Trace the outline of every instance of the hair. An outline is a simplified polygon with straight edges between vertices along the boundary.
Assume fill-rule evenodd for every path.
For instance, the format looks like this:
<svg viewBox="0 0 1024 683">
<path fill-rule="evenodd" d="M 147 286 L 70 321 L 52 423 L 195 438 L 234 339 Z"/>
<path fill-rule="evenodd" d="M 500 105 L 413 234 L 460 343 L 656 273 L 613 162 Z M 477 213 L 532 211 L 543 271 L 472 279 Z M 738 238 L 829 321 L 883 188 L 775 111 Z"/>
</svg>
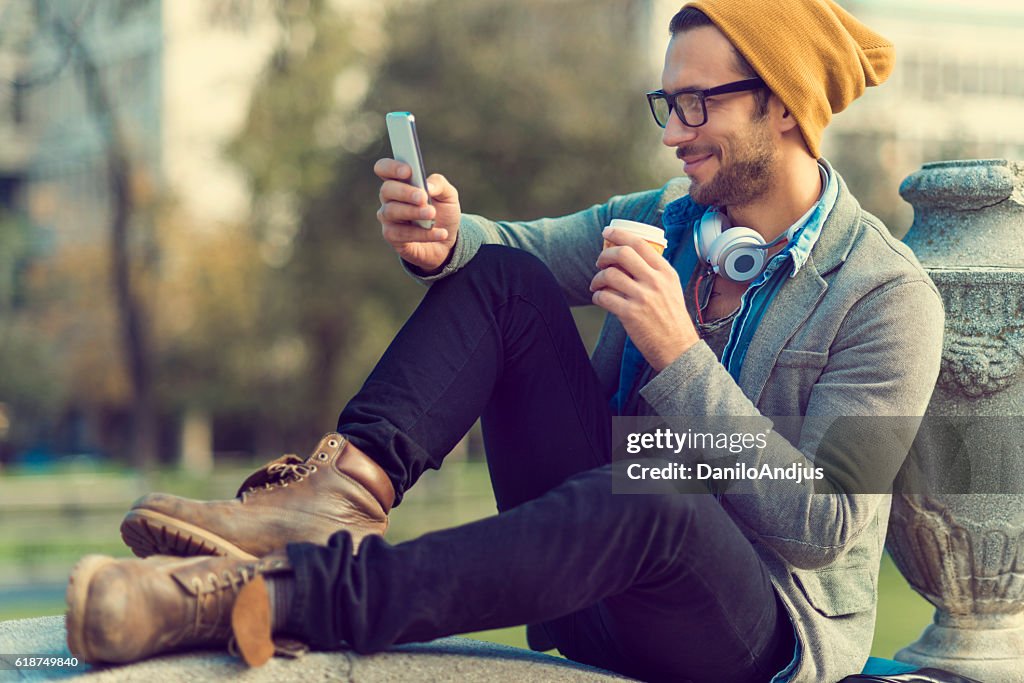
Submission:
<svg viewBox="0 0 1024 683">
<path fill-rule="evenodd" d="M 680 33 L 706 26 L 717 27 L 711 19 L 699 9 L 687 6 L 683 8 L 672 17 L 669 26 L 669 33 L 674 37 Z M 734 60 L 734 66 L 739 73 L 747 78 L 755 78 L 760 77 L 747 60 L 731 43 Z M 768 113 L 768 104 L 771 91 L 767 88 L 752 91 L 756 103 L 755 119 L 763 119 Z"/>
</svg>

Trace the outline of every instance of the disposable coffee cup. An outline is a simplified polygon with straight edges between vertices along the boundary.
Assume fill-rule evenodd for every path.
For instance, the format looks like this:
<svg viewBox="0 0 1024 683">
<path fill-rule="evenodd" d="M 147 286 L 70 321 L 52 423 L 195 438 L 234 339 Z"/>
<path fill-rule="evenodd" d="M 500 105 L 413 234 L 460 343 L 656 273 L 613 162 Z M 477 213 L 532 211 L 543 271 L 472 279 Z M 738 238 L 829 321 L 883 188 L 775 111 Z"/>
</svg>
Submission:
<svg viewBox="0 0 1024 683">
<path fill-rule="evenodd" d="M 650 244 L 659 254 L 663 253 L 667 246 L 667 241 L 664 234 L 664 230 L 648 224 L 622 219 L 613 219 L 608 227 L 629 232 L 640 237 Z M 605 239 L 602 247 L 606 249 L 615 245 Z"/>
</svg>

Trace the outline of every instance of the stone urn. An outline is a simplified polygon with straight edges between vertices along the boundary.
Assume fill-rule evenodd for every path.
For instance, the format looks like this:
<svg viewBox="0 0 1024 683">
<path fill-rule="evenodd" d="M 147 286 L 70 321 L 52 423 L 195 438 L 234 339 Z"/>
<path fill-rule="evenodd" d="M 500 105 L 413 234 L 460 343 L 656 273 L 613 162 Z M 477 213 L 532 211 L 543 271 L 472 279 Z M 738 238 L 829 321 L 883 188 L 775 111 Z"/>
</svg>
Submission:
<svg viewBox="0 0 1024 683">
<path fill-rule="evenodd" d="M 899 192 L 914 208 L 914 222 L 906 239 L 941 292 L 947 314 L 940 377 L 909 461 L 913 474 L 901 474 L 895 489 L 887 546 L 895 562 L 912 587 L 936 607 L 934 619 L 917 641 L 897 652 L 896 660 L 947 669 L 989 683 L 1024 682 L 1024 437 L 1024 198 L 1024 164 L 1002 160 L 970 160 L 929 163 L 904 181 Z"/>
</svg>

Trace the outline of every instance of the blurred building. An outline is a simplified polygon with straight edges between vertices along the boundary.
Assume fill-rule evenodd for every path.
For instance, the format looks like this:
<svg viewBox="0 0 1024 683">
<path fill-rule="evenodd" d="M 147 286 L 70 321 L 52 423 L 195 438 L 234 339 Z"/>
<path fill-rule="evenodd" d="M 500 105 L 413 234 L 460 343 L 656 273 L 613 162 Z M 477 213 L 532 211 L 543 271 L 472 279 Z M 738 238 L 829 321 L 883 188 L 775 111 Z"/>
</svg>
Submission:
<svg viewBox="0 0 1024 683">
<path fill-rule="evenodd" d="M 115 126 L 129 164 L 134 209 L 130 229 L 133 248 L 147 260 L 158 216 L 153 207 L 173 200 L 194 218 L 189 227 L 225 220 L 243 221 L 249 203 L 244 184 L 220 152 L 225 140 L 243 123 L 252 87 L 276 38 L 273 15 L 241 16 L 219 21 L 213 8 L 233 6 L 198 0 L 85 0 L 14 0 L 0 3 L 0 171 L 0 214 L 17 215 L 32 242 L 25 263 L 74 262 L 74 253 L 106 254 L 109 249 L 112 193 L 108 168 Z M 112 442 L 124 442 L 126 408 L 103 398 L 112 392 L 89 386 L 97 374 L 118 366 L 121 353 L 108 307 L 90 306 L 81 316 L 95 321 L 84 325 L 74 319 L 50 328 L 59 329 L 61 338 L 40 341 L 61 349 L 55 374 L 63 385 L 78 384 L 58 411 L 56 425 L 30 416 L 26 421 L 40 423 L 26 430 L 22 401 L 11 395 L 14 448 L 36 447 L 57 452 L 109 451 Z M 98 105 L 81 68 L 88 61 L 96 68 L 105 99 Z M 87 285 L 96 298 L 110 296 L 106 270 Z M 15 277 L 0 253 L 0 315 L 5 292 L 5 276 Z M 31 392 L 31 380 L 15 383 L 14 391 Z M 162 430 L 178 431 L 173 419 Z M 0 383 L 10 394 L 12 382 Z M 78 359 L 68 364 L 69 352 Z"/>
<path fill-rule="evenodd" d="M 902 234 L 910 225 L 912 210 L 897 194 L 900 181 L 928 161 L 970 158 L 1024 159 L 1024 59 L 1024 4 L 1011 0 L 839 0 L 850 12 L 893 42 L 896 47 L 896 66 L 890 79 L 881 87 L 869 89 L 864 97 L 836 116 L 825 137 L 824 154 L 838 166 L 866 207 L 886 219 L 895 233 Z"/>
<path fill-rule="evenodd" d="M 832 132 L 837 145 L 843 145 L 849 136 L 870 136 L 892 145 L 891 157 L 899 162 L 918 164 L 928 159 L 966 153 L 970 156 L 1024 158 L 1024 65 L 1024 4 L 1011 0 L 849 0 L 843 3 L 851 12 L 894 42 L 898 61 L 890 81 L 838 118 Z"/>
<path fill-rule="evenodd" d="M 175 199 L 195 217 L 237 221 L 248 207 L 248 196 L 237 171 L 222 156 L 223 143 L 243 122 L 251 89 L 275 42 L 274 18 L 263 11 L 250 17 L 218 20 L 214 4 L 201 0 L 133 0 L 129 2 L 47 0 L 38 3 L 9 2 L 3 20 L 20 11 L 32 35 L 21 41 L 16 59 L 0 57 L 0 75 L 17 67 L 26 86 L 0 95 L 17 101 L 4 108 L 16 111 L 20 123 L 17 134 L 22 184 L 15 201 L 36 227 L 62 243 L 93 243 L 104 238 L 109 221 L 106 161 L 109 121 L 98 121 L 90 110 L 74 58 L 67 55 L 68 41 L 51 27 L 54 14 L 74 30 L 85 45 L 106 86 L 130 154 L 136 191 Z M 0 170 L 8 157 L 16 156 L 5 135 L 12 115 L 0 113 Z"/>
<path fill-rule="evenodd" d="M 4 28 L 0 36 L 0 114 L 0 208 L 11 206 L 26 174 L 30 148 L 24 130 L 26 126 L 23 91 L 16 85 L 20 74 L 26 69 L 27 51 L 33 32 L 33 19 L 30 5 L 26 3 L 11 3 L 4 7 L 0 20 Z"/>
<path fill-rule="evenodd" d="M 9 432 L 15 446 L 41 452 L 79 452 L 96 450 L 118 414 L 102 404 L 85 406 L 64 388 L 50 389 L 75 373 L 65 361 L 70 349 L 80 359 L 109 354 L 112 344 L 94 335 L 95 325 L 81 324 L 98 313 L 80 305 L 81 320 L 60 319 L 59 308 L 48 306 L 66 295 L 36 265 L 60 260 L 73 272 L 79 252 L 104 253 L 110 241 L 111 193 L 107 162 L 113 149 L 120 148 L 130 160 L 132 195 L 146 194 L 160 183 L 161 166 L 162 40 L 162 0 L 133 0 L 129 2 L 83 2 L 79 0 L 39 0 L 35 2 L 7 2 L 0 5 L 0 105 L 0 206 L 8 218 L 2 238 L 17 248 L 14 265 L 0 257 L 0 286 L 6 269 L 15 289 L 3 322 L 3 399 L 10 405 Z M 57 287 L 47 293 L 43 311 L 35 310 L 36 300 L 25 301 L 23 278 L 34 279 L 33 289 Z M 110 291 L 105 277 L 89 286 L 95 297 Z M 135 214 L 133 229 L 152 222 L 151 212 Z M 79 378 L 78 396 L 89 395 L 91 378 Z M 98 77 L 90 81 L 86 74 L 90 68 Z M 121 144 L 113 145 L 115 129 Z M 54 404 L 68 396 L 62 408 Z"/>
<path fill-rule="evenodd" d="M 154 185 L 159 182 L 161 162 L 162 40 L 161 0 L 138 0 L 131 3 L 51 0 L 34 4 L 36 35 L 29 45 L 22 77 L 24 135 L 32 143 L 19 203 L 38 234 L 52 244 L 68 245 L 104 241 L 109 223 L 107 162 L 112 122 L 89 105 L 79 55 L 74 53 L 73 40 L 79 40 L 99 74 L 133 163 L 133 182 Z M 59 20 L 71 34 L 56 27 Z"/>
</svg>

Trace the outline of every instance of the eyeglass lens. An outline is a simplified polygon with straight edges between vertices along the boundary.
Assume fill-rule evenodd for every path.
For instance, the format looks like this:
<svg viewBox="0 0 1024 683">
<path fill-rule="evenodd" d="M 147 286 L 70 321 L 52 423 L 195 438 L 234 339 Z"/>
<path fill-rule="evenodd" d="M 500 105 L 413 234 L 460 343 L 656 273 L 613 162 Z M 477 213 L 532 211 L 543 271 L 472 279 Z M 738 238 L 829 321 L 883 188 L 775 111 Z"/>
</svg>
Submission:
<svg viewBox="0 0 1024 683">
<path fill-rule="evenodd" d="M 693 93 L 682 93 L 675 96 L 675 106 L 678 114 L 687 126 L 701 126 L 704 122 L 704 112 L 700 96 Z M 663 127 L 668 124 L 670 113 L 669 101 L 665 96 L 654 99 L 653 106 L 655 115 L 659 124 Z"/>
</svg>

